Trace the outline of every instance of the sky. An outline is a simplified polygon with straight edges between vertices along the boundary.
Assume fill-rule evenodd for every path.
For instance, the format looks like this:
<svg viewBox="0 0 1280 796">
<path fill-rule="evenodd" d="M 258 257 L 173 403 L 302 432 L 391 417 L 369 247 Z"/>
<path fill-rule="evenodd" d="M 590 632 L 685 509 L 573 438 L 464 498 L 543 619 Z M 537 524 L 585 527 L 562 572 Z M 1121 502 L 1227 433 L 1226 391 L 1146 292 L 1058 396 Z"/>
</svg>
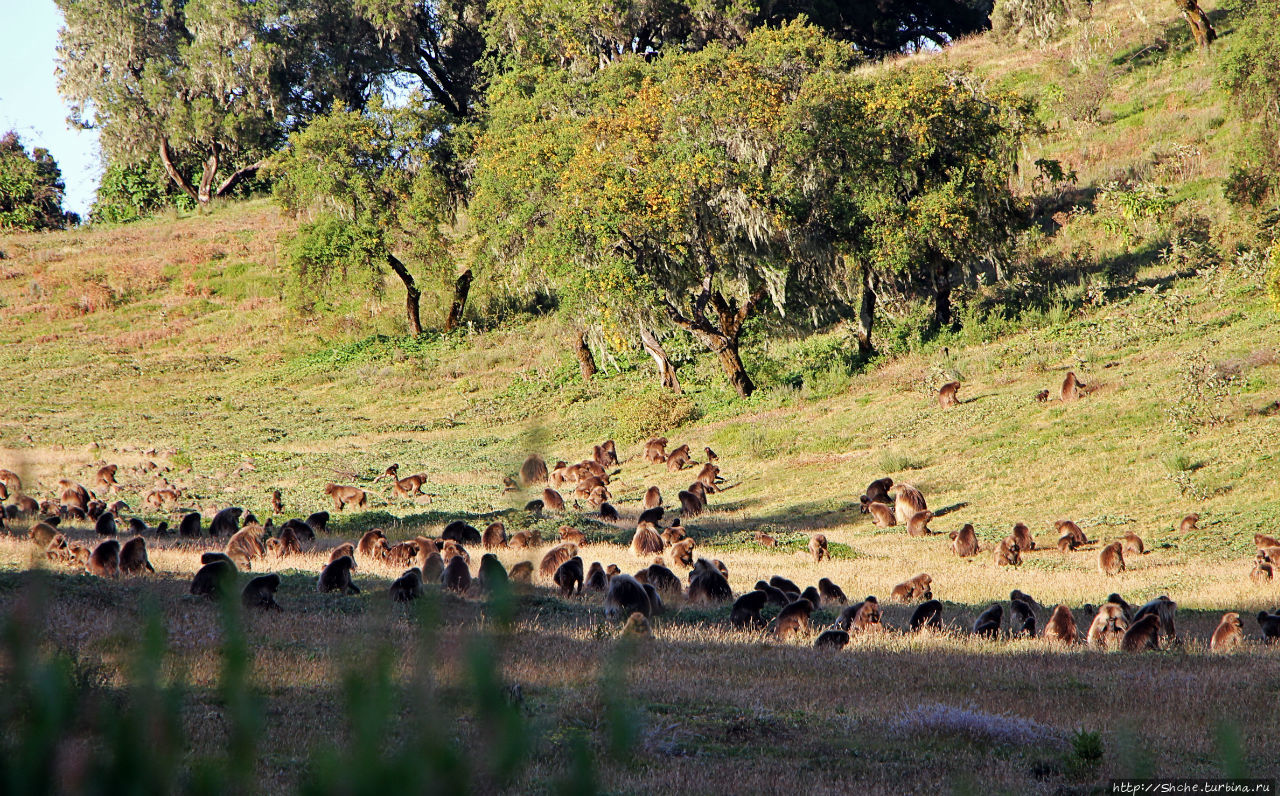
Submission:
<svg viewBox="0 0 1280 796">
<path fill-rule="evenodd" d="M 87 216 L 101 172 L 96 132 L 73 130 L 66 122 L 68 110 L 57 93 L 55 50 L 62 17 L 52 0 L 0 0 L 0 134 L 11 129 L 18 133 L 28 151 L 37 146 L 47 148 L 60 167 L 67 187 L 64 208 Z"/>
</svg>

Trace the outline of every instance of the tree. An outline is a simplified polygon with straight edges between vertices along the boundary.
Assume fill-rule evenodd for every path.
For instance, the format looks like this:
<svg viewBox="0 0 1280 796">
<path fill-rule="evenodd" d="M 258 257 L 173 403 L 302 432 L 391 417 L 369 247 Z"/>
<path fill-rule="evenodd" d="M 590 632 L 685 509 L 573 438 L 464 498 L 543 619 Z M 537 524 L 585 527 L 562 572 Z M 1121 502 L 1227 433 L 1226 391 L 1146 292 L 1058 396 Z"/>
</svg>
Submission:
<svg viewBox="0 0 1280 796">
<path fill-rule="evenodd" d="M 288 249 L 289 259 L 306 294 L 318 295 L 331 280 L 345 281 L 355 272 L 371 278 L 375 289 L 386 266 L 402 281 L 406 292 L 406 317 L 410 334 L 421 335 L 420 288 L 402 257 L 438 266 L 444 262 L 446 242 L 440 227 L 447 221 L 448 200 L 443 183 L 432 165 L 434 134 L 441 122 L 439 109 L 414 98 L 402 108 L 389 108 L 376 101 L 364 111 L 335 110 L 290 137 L 288 148 L 274 159 L 269 170 L 276 177 L 275 196 L 287 211 L 306 218 Z"/>
<path fill-rule="evenodd" d="M 58 164 L 45 148 L 36 147 L 28 154 L 17 133 L 11 131 L 0 137 L 0 228 L 13 228 L 28 231 L 65 228 L 69 224 L 77 223 L 79 219 L 74 213 L 66 213 L 62 209 L 65 187 Z"/>
<path fill-rule="evenodd" d="M 1200 7 L 1197 0 L 1173 0 L 1190 27 L 1194 39 L 1198 47 L 1202 49 L 1208 49 L 1211 44 L 1217 37 L 1217 33 L 1206 14 Z"/>
<path fill-rule="evenodd" d="M 928 280 L 940 323 L 950 323 L 950 270 L 990 251 L 1008 236 L 1017 213 L 1007 184 L 1022 135 L 1033 126 L 1028 105 L 1009 95 L 987 95 L 970 80 L 927 65 L 854 74 L 855 49 L 832 40 L 815 27 L 794 23 L 778 29 L 755 29 L 737 49 L 713 43 L 697 53 L 667 55 L 651 62 L 633 56 L 583 77 L 544 68 L 513 72 L 494 83 L 488 126 L 479 146 L 473 206 L 493 257 L 515 264 L 522 277 L 553 284 L 568 313 L 592 313 L 604 323 L 657 313 L 714 352 L 736 392 L 746 397 L 755 389 L 738 352 L 744 325 L 766 309 L 791 317 L 843 293 L 850 267 L 863 275 L 865 348 L 870 351 L 876 280 L 901 274 Z"/>
<path fill-rule="evenodd" d="M 833 37 L 852 43 L 865 55 L 879 57 L 926 45 L 944 46 L 957 38 L 989 28 L 993 4 L 992 0 L 878 0 L 874 2 L 842 2 L 838 0 L 779 0 L 761 4 L 755 24 L 776 24 L 797 19 L 802 15 Z"/>
<path fill-rule="evenodd" d="M 389 55 L 377 48 L 377 31 L 343 5 L 316 0 L 164 0 L 56 0 L 66 23 L 59 36 L 59 90 L 71 105 L 73 123 L 101 129 L 100 140 L 108 165 L 127 167 L 158 160 L 175 186 L 201 205 L 232 191 L 239 182 L 256 174 L 289 133 L 338 100 L 358 109 L 392 65 Z"/>
<path fill-rule="evenodd" d="M 1243 18 L 1226 41 L 1226 50 L 1219 63 L 1221 79 L 1229 94 L 1229 106 L 1242 125 L 1242 134 L 1235 143 L 1231 173 L 1227 180 L 1226 193 L 1236 204 L 1258 206 L 1275 200 L 1280 194 L 1280 42 L 1273 33 L 1275 20 L 1280 17 L 1280 0 L 1257 0 L 1251 13 Z"/>
</svg>

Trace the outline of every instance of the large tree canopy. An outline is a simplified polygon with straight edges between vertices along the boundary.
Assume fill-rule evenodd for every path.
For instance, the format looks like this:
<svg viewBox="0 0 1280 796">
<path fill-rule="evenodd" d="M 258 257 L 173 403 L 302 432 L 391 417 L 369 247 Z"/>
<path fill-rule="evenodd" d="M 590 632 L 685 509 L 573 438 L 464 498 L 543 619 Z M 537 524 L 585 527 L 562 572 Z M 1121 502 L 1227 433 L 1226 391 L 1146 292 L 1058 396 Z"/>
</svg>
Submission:
<svg viewBox="0 0 1280 796">
<path fill-rule="evenodd" d="M 17 134 L 11 131 L 0 136 L 0 228 L 14 228 L 29 231 L 62 228 L 77 221 L 75 214 L 65 213 L 62 208 L 65 187 L 58 164 L 46 149 L 37 147 L 28 153 Z"/>
<path fill-rule="evenodd" d="M 546 281 L 578 312 L 591 309 L 604 321 L 637 304 L 654 310 L 717 353 L 734 388 L 744 396 L 754 389 L 737 352 L 743 325 L 764 307 L 791 313 L 842 289 L 851 263 L 867 271 L 921 271 L 935 278 L 940 268 L 975 255 L 1004 237 L 1011 204 L 1007 182 L 1018 140 L 1030 118 L 1025 107 L 1007 97 L 988 96 L 963 79 L 927 66 L 872 74 L 850 72 L 858 53 L 812 26 L 793 24 L 751 32 L 739 48 L 713 44 L 696 53 L 671 54 L 651 62 L 633 56 L 585 77 L 545 68 L 512 72 L 496 82 L 478 155 L 473 209 L 492 256 L 517 265 L 522 278 Z"/>
</svg>

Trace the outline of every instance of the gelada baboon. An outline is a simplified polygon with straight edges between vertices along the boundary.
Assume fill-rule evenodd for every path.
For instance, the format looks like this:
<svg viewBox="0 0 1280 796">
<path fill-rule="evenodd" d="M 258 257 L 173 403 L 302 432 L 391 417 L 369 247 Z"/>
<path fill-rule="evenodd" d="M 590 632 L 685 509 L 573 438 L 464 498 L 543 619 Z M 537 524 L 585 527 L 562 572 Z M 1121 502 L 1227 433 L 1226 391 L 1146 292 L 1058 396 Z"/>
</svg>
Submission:
<svg viewBox="0 0 1280 796">
<path fill-rule="evenodd" d="M 482 537 L 482 544 L 486 550 L 500 549 L 504 549 L 508 547 L 508 542 L 504 523 L 500 521 L 489 524 L 486 528 Z"/>
<path fill-rule="evenodd" d="M 531 454 L 522 465 L 520 471 L 520 481 L 526 488 L 533 485 L 546 482 L 548 478 L 548 472 L 546 462 L 538 454 Z"/>
<path fill-rule="evenodd" d="M 975 531 L 971 524 L 965 524 L 959 531 L 955 531 L 950 534 L 952 551 L 958 556 L 965 557 L 976 555 L 980 550 Z"/>
<path fill-rule="evenodd" d="M 117 529 L 114 515 L 110 513 L 104 513 L 99 515 L 96 521 L 95 526 L 96 533 L 100 536 L 116 536 Z"/>
<path fill-rule="evenodd" d="M 443 559 L 438 551 L 434 551 L 427 554 L 422 562 L 421 567 L 424 582 L 434 583 L 438 583 L 442 576 L 444 568 L 444 563 Z"/>
<path fill-rule="evenodd" d="M 1175 624 L 1175 619 L 1177 604 L 1166 595 L 1162 595 L 1146 603 L 1134 613 L 1134 622 L 1148 615 L 1156 615 L 1159 621 L 1159 630 L 1174 643 L 1178 642 Z"/>
<path fill-rule="evenodd" d="M 240 527 L 240 519 L 243 513 L 243 509 L 238 507 L 229 507 L 217 512 L 211 522 L 209 529 L 210 535 L 215 537 L 224 535 L 230 536 L 236 533 Z"/>
<path fill-rule="evenodd" d="M 220 558 L 206 562 L 194 575 L 190 588 L 190 594 L 198 596 L 204 596 L 216 599 L 227 593 L 234 583 L 236 571 L 234 564 L 225 558 L 222 553 Z"/>
<path fill-rule="evenodd" d="M 617 510 L 613 505 L 608 502 L 604 502 L 599 507 L 599 517 L 602 522 L 617 522 L 620 518 Z"/>
<path fill-rule="evenodd" d="M 282 610 L 275 600 L 275 594 L 281 582 L 280 575 L 273 573 L 253 577 L 246 585 L 242 592 L 242 606 L 246 609 L 273 610 Z"/>
<path fill-rule="evenodd" d="M 700 471 L 695 481 L 703 485 L 706 492 L 714 493 L 719 491 L 717 484 L 723 480 L 720 476 L 721 471 L 719 467 L 710 463 L 706 463 Z"/>
<path fill-rule="evenodd" d="M 508 588 L 511 584 L 506 570 L 502 565 L 497 556 L 491 553 L 486 553 L 481 558 L 475 580 L 478 587 L 482 592 L 491 592 Z"/>
<path fill-rule="evenodd" d="M 761 531 L 756 533 L 755 541 L 762 546 L 768 548 L 776 547 L 777 542 L 775 538 Z"/>
<path fill-rule="evenodd" d="M 907 603 L 922 600 L 931 599 L 931 588 L 932 578 L 926 573 L 921 573 L 895 586 L 891 593 L 891 600 Z"/>
<path fill-rule="evenodd" d="M 735 601 L 732 607 L 730 615 L 730 622 L 733 627 L 738 630 L 756 631 L 764 629 L 767 625 L 760 613 L 769 598 L 763 591 L 755 590 L 744 594 Z"/>
<path fill-rule="evenodd" d="M 271 505 L 273 514 L 278 515 L 283 514 L 283 506 L 281 490 L 273 490 L 271 498 Z"/>
<path fill-rule="evenodd" d="M 1229 651 L 1241 645 L 1244 637 L 1242 624 L 1238 613 L 1229 612 L 1224 614 L 1219 624 L 1211 637 L 1210 649 L 1214 651 Z"/>
<path fill-rule="evenodd" d="M 317 582 L 318 592 L 325 593 L 337 591 L 343 594 L 357 594 L 361 592 L 351 580 L 351 571 L 356 568 L 355 559 L 350 556 L 342 556 L 328 564 L 322 569 Z"/>
<path fill-rule="evenodd" d="M 1260 611 L 1257 617 L 1263 639 L 1266 644 L 1274 644 L 1280 637 L 1280 613 L 1270 614 L 1265 611 Z"/>
<path fill-rule="evenodd" d="M 618 574 L 611 579 L 604 601 L 604 609 L 606 618 L 611 621 L 618 621 L 635 613 L 639 613 L 646 617 L 651 615 L 653 609 L 647 592 L 634 577 L 624 574 Z"/>
<path fill-rule="evenodd" d="M 427 483 L 427 475 L 424 473 L 418 473 L 401 478 L 393 479 L 392 486 L 393 494 L 399 497 L 410 497 L 419 496 L 423 494 L 421 490 L 423 485 Z"/>
<path fill-rule="evenodd" d="M 816 534 L 810 539 L 809 546 L 809 551 L 813 558 L 815 563 L 819 563 L 824 559 L 830 559 L 828 548 L 828 544 L 826 536 L 822 534 Z"/>
<path fill-rule="evenodd" d="M 99 487 L 105 491 L 110 491 L 119 486 L 116 480 L 116 474 L 118 470 L 118 465 L 110 464 L 100 468 L 97 472 L 95 482 L 95 486 Z"/>
<path fill-rule="evenodd" d="M 916 608 L 910 619 L 909 626 L 912 631 L 937 628 L 941 627 L 941 616 L 942 606 L 939 600 L 928 600 Z"/>
<path fill-rule="evenodd" d="M 679 471 L 690 464 L 691 461 L 689 445 L 685 444 L 677 448 L 667 455 L 666 462 L 668 471 L 673 472 Z"/>
<path fill-rule="evenodd" d="M 117 578 L 120 574 L 120 551 L 121 547 L 119 541 L 114 539 L 109 539 L 99 544 L 91 553 L 88 564 L 86 568 L 89 573 L 101 577 Z"/>
<path fill-rule="evenodd" d="M 702 558 L 696 562 L 690 574 L 689 597 L 691 602 L 717 603 L 729 601 L 734 597 L 726 576 L 709 560 Z"/>
<path fill-rule="evenodd" d="M 581 547 L 586 546 L 587 542 L 585 534 L 577 529 L 566 525 L 562 525 L 559 530 L 560 542 L 573 542 Z"/>
<path fill-rule="evenodd" d="M 1145 554 L 1145 549 L 1143 540 L 1137 534 L 1132 531 L 1127 531 L 1124 536 L 1123 541 L 1123 552 L 1139 555 Z"/>
<path fill-rule="evenodd" d="M 526 561 L 522 561 L 512 565 L 508 572 L 509 580 L 513 583 L 518 583 L 527 584 L 531 582 L 532 576 L 534 569 L 532 562 Z"/>
<path fill-rule="evenodd" d="M 1078 629 L 1071 610 L 1064 604 L 1058 604 L 1055 608 L 1044 628 L 1043 636 L 1048 642 L 1070 645 L 1077 643 L 1078 639 Z"/>
<path fill-rule="evenodd" d="M 777 617 L 775 625 L 775 635 L 780 639 L 785 641 L 796 635 L 808 635 L 810 627 L 810 617 L 813 607 L 808 600 L 799 599 L 784 607 Z"/>
<path fill-rule="evenodd" d="M 1006 538 L 997 545 L 994 552 L 995 563 L 999 566 L 1019 566 L 1021 563 L 1021 558 L 1019 546 L 1008 538 Z"/>
<path fill-rule="evenodd" d="M 0 479 L 11 493 L 18 494 L 22 493 L 22 482 L 20 477 L 13 471 L 5 469 L 0 469 Z"/>
<path fill-rule="evenodd" d="M 1258 558 L 1250 574 L 1250 579 L 1256 584 L 1262 585 L 1271 582 L 1274 577 L 1274 566 L 1266 558 L 1265 553 L 1259 553 Z"/>
<path fill-rule="evenodd" d="M 916 512 L 908 521 L 907 526 L 908 536 L 917 537 L 926 536 L 935 534 L 932 530 L 928 528 L 928 523 L 934 516 L 932 512 L 926 511 Z"/>
<path fill-rule="evenodd" d="M 846 596 L 841 588 L 828 578 L 823 577 L 818 583 L 818 588 L 821 598 L 824 603 L 845 605 L 848 601 Z"/>
<path fill-rule="evenodd" d="M 794 581 L 779 575 L 774 575 L 770 577 L 769 584 L 779 589 L 785 593 L 794 594 L 798 595 L 802 590 Z"/>
<path fill-rule="evenodd" d="M 253 560 L 265 557 L 265 548 L 254 531 L 250 527 L 235 532 L 228 541 L 224 552 L 241 568 L 249 571 Z"/>
<path fill-rule="evenodd" d="M 310 541 L 314 541 L 314 534 L 327 532 L 327 524 L 331 515 L 326 511 L 319 511 L 308 516 L 305 521 L 305 527 L 310 530 L 305 534 L 299 529 L 299 537 Z"/>
<path fill-rule="evenodd" d="M 898 483 L 889 488 L 889 494 L 895 498 L 894 507 L 896 523 L 905 525 L 917 512 L 926 511 L 928 507 L 922 493 L 914 486 L 903 483 Z"/>
<path fill-rule="evenodd" d="M 1268 535 L 1259 533 L 1254 535 L 1254 539 L 1255 547 L 1259 549 L 1259 550 L 1270 547 L 1280 547 L 1280 540 Z"/>
<path fill-rule="evenodd" d="M 875 632 L 882 629 L 881 622 L 882 614 L 875 596 L 868 596 L 865 600 L 849 606 L 842 611 L 835 624 L 836 628 L 851 632 Z"/>
<path fill-rule="evenodd" d="M 825 650 L 839 650 L 848 645 L 850 638 L 849 633 L 845 631 L 832 628 L 824 631 L 816 638 L 814 645 L 814 649 Z"/>
<path fill-rule="evenodd" d="M 1061 400 L 1064 402 L 1069 402 L 1077 400 L 1082 394 L 1087 385 L 1079 382 L 1074 372 L 1068 372 L 1062 384 L 1061 391 Z"/>
<path fill-rule="evenodd" d="M 134 536 L 125 542 L 120 549 L 119 560 L 120 571 L 126 575 L 140 574 L 144 571 L 155 572 L 154 568 L 150 562 L 147 552 L 145 539 L 140 536 Z"/>
<path fill-rule="evenodd" d="M 642 503 L 642 509 L 645 510 L 656 508 L 662 506 L 662 497 L 660 489 L 656 486 L 650 486 L 646 491 Z"/>
<path fill-rule="evenodd" d="M 462 520 L 454 520 L 446 524 L 441 533 L 441 539 L 454 541 L 464 545 L 482 545 L 482 536 L 478 529 Z"/>
<path fill-rule="evenodd" d="M 363 557 L 379 560 L 384 559 L 389 546 L 384 531 L 378 527 L 364 533 L 356 546 L 356 550 Z"/>
<path fill-rule="evenodd" d="M 354 558 L 356 554 L 356 546 L 349 542 L 338 544 L 334 547 L 329 556 L 328 563 L 332 563 L 343 556 L 349 556 Z"/>
<path fill-rule="evenodd" d="M 1018 599 L 1012 599 L 1010 604 L 1011 620 L 1011 629 L 1014 635 L 1032 637 L 1036 636 L 1036 616 L 1031 603 Z"/>
<path fill-rule="evenodd" d="M 696 517 L 701 515 L 706 509 L 706 503 L 705 499 L 692 492 L 685 490 L 678 492 L 678 497 L 681 507 L 681 513 L 682 517 Z"/>
<path fill-rule="evenodd" d="M 646 522 L 637 527 L 630 546 L 632 554 L 637 557 L 646 558 L 656 555 L 660 555 L 664 549 L 664 542 L 651 523 Z"/>
<path fill-rule="evenodd" d="M 335 510 L 342 511 L 349 504 L 361 509 L 365 509 L 367 502 L 367 496 L 364 490 L 354 486 L 333 484 L 328 482 L 323 491 L 333 499 Z"/>
<path fill-rule="evenodd" d="M 1148 614 L 1136 620 L 1124 633 L 1120 645 L 1120 649 L 1125 652 L 1137 652 L 1159 649 L 1159 620 L 1156 614 Z"/>
<path fill-rule="evenodd" d="M 980 614 L 974 623 L 973 630 L 974 635 L 985 636 L 989 638 L 994 638 L 998 636 L 1003 615 L 1003 607 L 996 602 Z"/>
<path fill-rule="evenodd" d="M 551 512 L 562 512 L 564 509 L 564 501 L 560 493 L 555 490 L 550 488 L 545 488 L 542 494 L 542 509 Z"/>
<path fill-rule="evenodd" d="M 947 409 L 955 406 L 959 403 L 957 393 L 961 385 L 959 381 L 953 381 L 945 384 L 940 387 L 938 397 L 939 406 L 943 409 Z"/>
<path fill-rule="evenodd" d="M 609 582 L 604 569 L 600 562 L 593 562 L 588 569 L 584 582 L 584 590 L 590 591 L 601 592 L 606 590 Z"/>
<path fill-rule="evenodd" d="M 584 580 L 583 561 L 581 557 L 575 555 L 560 565 L 556 570 L 553 577 L 553 581 L 560 588 L 561 596 L 567 598 L 576 594 L 581 594 Z"/>
<path fill-rule="evenodd" d="M 1198 530 L 1197 524 L 1200 518 L 1198 514 L 1193 513 L 1185 516 L 1181 521 L 1179 527 L 1179 531 L 1182 533 Z"/>
<path fill-rule="evenodd" d="M 1042 403 L 1047 402 L 1050 396 L 1050 392 L 1047 388 L 1037 393 L 1035 397 L 1035 401 Z"/>
<path fill-rule="evenodd" d="M 872 502 L 866 505 L 875 525 L 881 528 L 894 527 L 897 523 L 893 510 L 888 505 L 878 502 Z"/>
<path fill-rule="evenodd" d="M 1099 556 L 1099 569 L 1104 575 L 1113 576 L 1125 570 L 1125 563 L 1123 557 L 1123 544 L 1118 541 L 1102 547 Z"/>
<path fill-rule="evenodd" d="M 578 546 L 573 543 L 562 543 L 553 547 L 545 554 L 540 563 L 539 570 L 544 577 L 551 578 L 561 565 L 578 554 Z"/>
<path fill-rule="evenodd" d="M 627 619 L 620 633 L 620 637 L 631 639 L 644 639 L 651 638 L 651 627 L 648 619 L 642 612 L 636 611 L 631 614 Z M 655 613 L 661 613 L 656 610 Z"/>
<path fill-rule="evenodd" d="M 43 549 L 48 547 L 52 540 L 59 535 L 60 535 L 55 526 L 48 522 L 42 521 L 34 524 L 29 531 L 29 537 L 34 544 Z"/>
<path fill-rule="evenodd" d="M 1014 526 L 1009 538 L 1018 544 L 1020 550 L 1027 551 L 1031 551 L 1036 549 L 1036 543 L 1026 523 L 1018 522 Z"/>
<path fill-rule="evenodd" d="M 876 502 L 882 503 L 887 505 L 893 503 L 888 490 L 893 486 L 893 478 L 885 477 L 874 481 L 870 483 L 865 492 L 861 497 L 861 501 L 864 506 L 863 512 L 866 513 L 865 505 L 869 503 Z"/>
<path fill-rule="evenodd" d="M 419 544 L 415 541 L 404 541 L 388 547 L 384 562 L 389 566 L 396 568 L 406 567 L 416 560 L 421 549 Z"/>
<path fill-rule="evenodd" d="M 667 457 L 665 450 L 668 440 L 664 437 L 655 437 L 645 443 L 643 456 L 645 461 L 651 463 L 661 463 L 665 462 Z"/>
<path fill-rule="evenodd" d="M 694 562 L 693 552 L 695 547 L 695 543 L 693 539 L 687 538 L 676 542 L 671 545 L 669 551 L 669 555 L 673 566 L 685 569 L 692 569 Z"/>
<path fill-rule="evenodd" d="M 409 602 L 420 597 L 423 592 L 423 579 L 421 570 L 415 567 L 408 570 L 393 582 L 389 588 L 389 596 L 393 602 Z"/>
</svg>

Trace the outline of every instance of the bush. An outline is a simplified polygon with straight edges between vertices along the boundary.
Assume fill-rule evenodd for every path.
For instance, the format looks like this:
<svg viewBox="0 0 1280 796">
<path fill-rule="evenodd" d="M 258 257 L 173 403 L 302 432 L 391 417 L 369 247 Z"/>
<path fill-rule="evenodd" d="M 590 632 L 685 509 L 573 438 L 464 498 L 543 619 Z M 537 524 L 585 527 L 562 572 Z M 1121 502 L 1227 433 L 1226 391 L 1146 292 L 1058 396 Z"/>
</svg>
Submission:
<svg viewBox="0 0 1280 796">
<path fill-rule="evenodd" d="M 1268 258 L 1268 265 L 1265 280 L 1267 293 L 1277 311 L 1280 311 L 1280 242 L 1271 247 Z"/>
<path fill-rule="evenodd" d="M 1090 4 L 1084 0 L 997 0 L 992 12 L 991 21 L 993 31 L 1002 36 L 1042 46 L 1055 38 L 1066 25 L 1089 14 Z"/>
<path fill-rule="evenodd" d="M 90 211 L 90 220 L 94 223 L 126 223 L 142 219 L 162 209 L 171 207 L 186 211 L 193 210 L 196 206 L 194 200 L 176 188 L 159 167 L 145 164 L 125 165 L 111 164 L 105 170 L 97 190 L 94 203 Z"/>
<path fill-rule="evenodd" d="M 36 147 L 29 155 L 17 134 L 11 131 L 0 137 L 0 229 L 11 228 L 28 231 L 63 228 L 80 220 L 74 213 L 63 213 L 61 206 L 65 188 L 58 165 L 46 149 Z"/>
<path fill-rule="evenodd" d="M 633 393 L 615 401 L 611 405 L 614 422 L 613 436 L 618 439 L 633 442 L 668 433 L 672 430 L 699 418 L 699 413 L 693 401 L 685 395 L 655 387 Z"/>
</svg>

